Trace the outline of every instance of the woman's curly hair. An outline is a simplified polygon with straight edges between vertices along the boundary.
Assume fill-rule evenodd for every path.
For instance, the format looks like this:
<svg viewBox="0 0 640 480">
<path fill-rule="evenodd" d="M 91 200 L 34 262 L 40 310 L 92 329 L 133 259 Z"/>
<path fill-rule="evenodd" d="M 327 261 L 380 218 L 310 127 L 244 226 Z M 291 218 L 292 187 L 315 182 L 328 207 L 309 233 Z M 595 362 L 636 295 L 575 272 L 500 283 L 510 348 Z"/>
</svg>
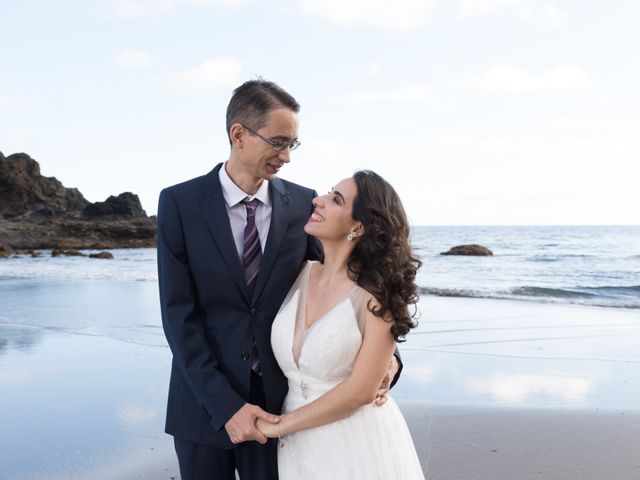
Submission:
<svg viewBox="0 0 640 480">
<path fill-rule="evenodd" d="M 409 240 L 409 224 L 400 199 L 393 187 L 375 172 L 365 170 L 356 172 L 353 176 L 357 186 L 357 193 L 353 203 L 352 217 L 363 225 L 364 230 L 348 260 L 348 271 L 355 282 L 373 295 L 380 305 L 376 307 L 369 304 L 367 308 L 375 315 L 391 322 L 390 331 L 396 342 L 403 342 L 406 334 L 417 325 L 414 319 L 416 312 L 415 305 L 419 299 L 415 280 L 416 274 L 422 263 L 412 252 Z M 409 313 L 409 305 L 414 305 L 413 313 Z"/>
</svg>

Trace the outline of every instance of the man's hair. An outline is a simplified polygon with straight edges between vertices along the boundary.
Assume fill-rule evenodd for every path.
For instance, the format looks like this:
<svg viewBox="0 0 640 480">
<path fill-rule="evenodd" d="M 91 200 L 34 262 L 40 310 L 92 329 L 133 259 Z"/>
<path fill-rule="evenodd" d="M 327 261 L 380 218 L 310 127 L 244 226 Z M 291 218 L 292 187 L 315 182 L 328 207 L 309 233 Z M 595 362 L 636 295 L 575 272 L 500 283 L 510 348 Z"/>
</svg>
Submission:
<svg viewBox="0 0 640 480">
<path fill-rule="evenodd" d="M 295 98 L 275 83 L 260 79 L 247 81 L 234 90 L 232 97 L 227 108 L 226 119 L 226 126 L 228 137 L 231 144 L 230 132 L 231 126 L 236 123 L 240 123 L 254 130 L 262 128 L 266 123 L 268 112 L 278 108 L 288 108 L 295 113 L 299 113 L 300 107 Z"/>
</svg>

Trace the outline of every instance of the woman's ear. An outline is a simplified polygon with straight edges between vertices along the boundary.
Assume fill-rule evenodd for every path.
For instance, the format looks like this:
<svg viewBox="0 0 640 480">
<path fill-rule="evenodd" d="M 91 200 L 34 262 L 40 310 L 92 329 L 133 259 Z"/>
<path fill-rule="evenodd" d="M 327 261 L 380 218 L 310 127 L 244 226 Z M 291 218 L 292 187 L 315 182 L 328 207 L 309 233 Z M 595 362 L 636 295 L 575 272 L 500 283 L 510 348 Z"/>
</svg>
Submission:
<svg viewBox="0 0 640 480">
<path fill-rule="evenodd" d="M 352 231 L 355 235 L 355 236 L 359 237 L 363 236 L 365 232 L 364 227 L 361 222 L 357 222 L 355 227 Z"/>
</svg>

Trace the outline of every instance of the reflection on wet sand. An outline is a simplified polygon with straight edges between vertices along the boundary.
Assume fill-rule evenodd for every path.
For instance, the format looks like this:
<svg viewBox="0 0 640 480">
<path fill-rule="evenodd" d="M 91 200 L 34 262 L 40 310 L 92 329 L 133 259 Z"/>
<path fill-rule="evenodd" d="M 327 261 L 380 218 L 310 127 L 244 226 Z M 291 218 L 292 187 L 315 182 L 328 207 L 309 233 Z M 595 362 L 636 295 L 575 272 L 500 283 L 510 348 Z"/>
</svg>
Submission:
<svg viewBox="0 0 640 480">
<path fill-rule="evenodd" d="M 0 355 L 8 353 L 11 349 L 23 352 L 33 351 L 42 338 L 42 333 L 37 329 L 29 327 L 8 327 L 0 323 Z"/>
<path fill-rule="evenodd" d="M 405 365 L 402 381 L 394 393 L 404 399 L 422 398 L 435 403 L 458 405 L 496 405 L 551 408 L 636 408 L 640 399 L 640 387 L 629 381 L 639 373 L 640 357 L 640 315 L 634 310 L 617 310 L 590 307 L 548 305 L 496 300 L 454 299 L 438 297 L 423 297 L 420 304 L 422 319 L 417 334 L 411 335 L 401 348 Z"/>
<path fill-rule="evenodd" d="M 0 321 L 0 452 L 0 472 L 15 480 L 79 479 L 96 480 L 118 478 L 167 479 L 178 474 L 171 441 L 163 432 L 171 354 L 163 337 L 157 305 L 157 285 L 150 283 L 122 283 L 95 281 L 61 282 L 27 280 L 0 284 L 0 303 L 4 307 Z M 391 394 L 406 407 L 424 468 L 434 468 L 434 478 L 474 478 L 451 470 L 450 464 L 441 460 L 449 450 L 461 454 L 471 466 L 479 448 L 465 443 L 468 438 L 493 438 L 505 449 L 521 440 L 520 418 L 526 418 L 533 437 L 526 439 L 532 448 L 543 449 L 545 433 L 533 425 L 546 425 L 553 430 L 557 411 L 581 412 L 583 420 L 588 412 L 608 410 L 630 411 L 640 405 L 640 386 L 632 381 L 640 372 L 640 322 L 635 311 L 456 298 L 424 297 L 419 305 L 423 316 L 419 328 L 400 347 L 404 364 L 403 376 Z M 459 412 L 480 412 L 477 417 L 460 415 L 454 423 L 448 421 Z M 535 415 L 513 414 L 513 410 L 537 409 Z M 604 416 L 601 427 L 605 434 L 613 416 Z M 490 452 L 478 465 L 493 465 Z M 499 430 L 494 422 L 504 413 L 505 419 Z M 434 437 L 422 438 L 432 427 L 433 418 Z"/>
</svg>

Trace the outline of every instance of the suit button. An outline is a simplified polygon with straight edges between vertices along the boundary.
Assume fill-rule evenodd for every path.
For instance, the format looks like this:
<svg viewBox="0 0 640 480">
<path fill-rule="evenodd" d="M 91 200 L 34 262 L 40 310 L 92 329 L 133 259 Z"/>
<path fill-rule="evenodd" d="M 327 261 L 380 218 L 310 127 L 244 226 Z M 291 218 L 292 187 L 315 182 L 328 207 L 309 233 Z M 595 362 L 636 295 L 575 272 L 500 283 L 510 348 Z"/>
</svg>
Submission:
<svg viewBox="0 0 640 480">
<path fill-rule="evenodd" d="M 252 316 L 255 316 L 257 314 L 257 310 L 254 308 L 252 308 L 250 312 Z"/>
<path fill-rule="evenodd" d="M 250 355 L 249 354 L 248 352 L 242 352 L 240 355 L 241 360 L 246 361 L 248 360 Z"/>
</svg>

